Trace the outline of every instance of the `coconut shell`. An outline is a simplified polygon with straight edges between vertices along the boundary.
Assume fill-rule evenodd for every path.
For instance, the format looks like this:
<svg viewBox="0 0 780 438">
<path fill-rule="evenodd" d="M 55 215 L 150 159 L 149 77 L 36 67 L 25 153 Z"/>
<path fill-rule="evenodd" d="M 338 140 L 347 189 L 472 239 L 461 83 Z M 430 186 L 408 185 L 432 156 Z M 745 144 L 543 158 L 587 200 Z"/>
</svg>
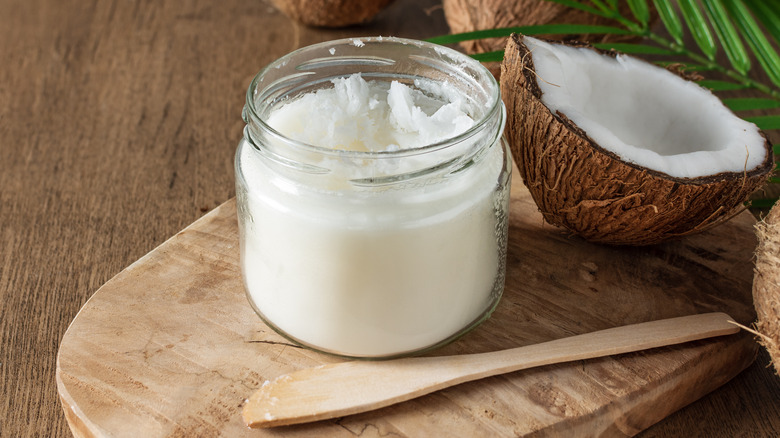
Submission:
<svg viewBox="0 0 780 438">
<path fill-rule="evenodd" d="M 274 6 L 290 18 L 303 24 L 316 27 L 343 27 L 368 22 L 394 0 L 271 0 Z"/>
<path fill-rule="evenodd" d="M 757 224 L 756 229 L 759 242 L 756 253 L 755 273 L 752 292 L 757 316 L 756 328 L 759 334 L 759 342 L 767 349 L 774 364 L 776 373 L 780 374 L 780 205 L 775 205 L 765 219 Z"/>
<path fill-rule="evenodd" d="M 614 25 L 614 20 L 602 17 L 546 0 L 443 0 L 443 8 L 446 20 L 452 33 L 459 33 L 490 29 L 520 26 L 548 24 L 554 23 L 565 24 Z M 504 49 L 507 38 L 492 38 L 462 42 L 461 46 L 469 53 L 479 53 Z M 618 39 L 626 39 L 626 36 L 606 35 L 597 35 L 598 41 L 614 41 Z M 631 14 L 627 2 L 620 2 L 620 12 L 626 14 Z M 592 39 L 587 35 L 570 35 L 569 38 L 586 41 Z"/>
<path fill-rule="evenodd" d="M 569 230 L 592 242 L 612 244 L 642 245 L 653 244 L 704 230 L 728 219 L 743 209 L 743 203 L 749 195 L 765 183 L 773 166 L 771 145 L 765 139 L 766 159 L 760 167 L 744 173 L 724 173 L 696 179 L 675 178 L 622 160 L 615 154 L 603 148 L 590 139 L 587 134 L 561 113 L 554 114 L 543 104 L 533 65 L 533 57 L 520 35 L 514 35 L 509 39 L 502 68 L 501 92 L 507 108 L 507 124 L 506 135 L 523 180 L 546 221 Z M 596 50 L 582 43 L 570 43 L 588 50 Z"/>
</svg>

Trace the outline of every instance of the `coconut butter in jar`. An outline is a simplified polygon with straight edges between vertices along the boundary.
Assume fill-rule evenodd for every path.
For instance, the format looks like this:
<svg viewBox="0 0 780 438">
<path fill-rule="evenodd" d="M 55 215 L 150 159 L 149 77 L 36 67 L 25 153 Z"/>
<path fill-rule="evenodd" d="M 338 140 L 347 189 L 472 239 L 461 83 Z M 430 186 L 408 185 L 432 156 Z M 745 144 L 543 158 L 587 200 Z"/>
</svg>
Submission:
<svg viewBox="0 0 780 438">
<path fill-rule="evenodd" d="M 502 135 L 506 116 L 495 79 L 482 65 L 465 55 L 443 47 L 418 41 L 378 37 L 328 42 L 300 49 L 274 62 L 256 76 L 249 87 L 244 114 L 246 126 L 236 154 L 236 178 L 242 273 L 249 302 L 268 325 L 296 343 L 324 352 L 350 357 L 387 358 L 421 352 L 450 342 L 485 320 L 496 306 L 504 286 L 511 159 Z"/>
</svg>

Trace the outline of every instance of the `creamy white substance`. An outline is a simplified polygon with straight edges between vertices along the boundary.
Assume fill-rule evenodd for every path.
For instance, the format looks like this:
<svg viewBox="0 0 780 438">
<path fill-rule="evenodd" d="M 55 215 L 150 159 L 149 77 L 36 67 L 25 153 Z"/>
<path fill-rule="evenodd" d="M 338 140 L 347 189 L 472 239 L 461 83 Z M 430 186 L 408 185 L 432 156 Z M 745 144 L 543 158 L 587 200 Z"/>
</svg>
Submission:
<svg viewBox="0 0 780 438">
<path fill-rule="evenodd" d="M 494 191 L 505 160 L 499 145 L 492 147 L 482 162 L 452 178 L 419 187 L 377 191 L 355 197 L 341 192 L 337 183 L 334 190 L 315 190 L 280 180 L 279 176 L 243 141 L 238 154 L 247 189 L 247 218 L 243 228 L 242 260 L 245 282 L 251 301 L 267 321 L 298 341 L 323 350 L 351 356 L 385 356 L 423 349 L 447 339 L 480 318 L 494 302 L 500 260 L 497 230 L 501 228 L 496 212 L 503 200 Z M 365 151 L 384 151 L 416 147 L 447 139 L 470 128 L 474 124 L 456 95 L 440 101 L 399 83 L 384 84 L 355 76 L 335 81 L 334 87 L 307 94 L 273 110 L 268 119 L 269 125 L 289 138 L 328 148 Z"/>
<path fill-rule="evenodd" d="M 588 50 L 550 43 L 524 36 L 524 42 L 531 51 L 543 102 L 553 113 L 562 112 L 599 145 L 628 161 L 679 178 L 696 178 L 724 172 L 749 172 L 765 162 L 764 139 L 755 125 L 737 117 L 711 92 L 664 69 L 629 56 L 619 55 L 613 58 Z"/>
<path fill-rule="evenodd" d="M 452 91 L 448 92 L 449 103 L 444 104 L 418 90 L 395 81 L 391 83 L 364 80 L 359 74 L 332 81 L 335 86 L 302 95 L 273 111 L 267 121 L 268 125 L 289 138 L 305 143 L 332 149 L 379 152 L 420 147 L 453 137 L 471 128 L 475 122 L 465 111 L 465 104 L 460 97 Z"/>
</svg>

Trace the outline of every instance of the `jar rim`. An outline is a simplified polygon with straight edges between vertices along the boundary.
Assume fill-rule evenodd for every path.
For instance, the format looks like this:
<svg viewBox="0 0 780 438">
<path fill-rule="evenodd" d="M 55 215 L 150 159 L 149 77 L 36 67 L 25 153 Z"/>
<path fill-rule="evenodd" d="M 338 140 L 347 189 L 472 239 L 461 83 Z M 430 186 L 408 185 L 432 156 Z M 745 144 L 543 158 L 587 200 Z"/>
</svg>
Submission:
<svg viewBox="0 0 780 438">
<path fill-rule="evenodd" d="M 259 71 L 252 80 L 246 94 L 246 103 L 244 109 L 253 122 L 259 125 L 262 130 L 276 139 L 290 146 L 306 151 L 343 158 L 395 158 L 430 153 L 464 141 L 478 134 L 500 111 L 503 104 L 498 83 L 492 73 L 478 61 L 471 57 L 448 47 L 424 41 L 397 37 L 370 36 L 346 38 L 318 43 L 297 49 L 275 60 Z M 488 80 L 486 89 L 490 91 L 490 107 L 475 122 L 469 129 L 457 135 L 445 138 L 437 142 L 421 146 L 394 150 L 374 151 L 357 151 L 319 146 L 290 138 L 271 127 L 259 114 L 255 106 L 259 83 L 267 72 L 283 67 L 296 55 L 306 51 L 310 51 L 343 45 L 353 45 L 361 48 L 365 43 L 392 43 L 432 49 L 438 54 L 480 72 Z M 246 113 L 244 119 L 248 123 Z M 381 62 L 378 57 L 377 62 Z"/>
</svg>

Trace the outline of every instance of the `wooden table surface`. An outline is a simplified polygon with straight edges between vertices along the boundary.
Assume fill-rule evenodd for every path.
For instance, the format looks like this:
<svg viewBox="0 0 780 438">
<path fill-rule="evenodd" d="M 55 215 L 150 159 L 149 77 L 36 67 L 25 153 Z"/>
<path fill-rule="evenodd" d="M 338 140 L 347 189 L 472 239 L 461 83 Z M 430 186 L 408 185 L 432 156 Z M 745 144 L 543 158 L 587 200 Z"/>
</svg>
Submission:
<svg viewBox="0 0 780 438">
<path fill-rule="evenodd" d="M 347 36 L 384 35 L 424 38 L 449 32 L 437 0 L 399 0 L 370 25 L 338 30 L 309 29 L 292 23 L 263 0 L 179 1 L 0 0 L 0 437 L 57 437 L 70 435 L 55 388 L 55 360 L 60 339 L 81 306 L 100 285 L 172 235 L 234 195 L 233 154 L 244 127 L 240 115 L 248 82 L 265 64 L 303 45 Z M 710 437 L 747 437 L 780 436 L 780 379 L 767 367 L 770 358 L 763 352 L 754 364 L 730 383 L 641 434 L 647 437 L 705 436 Z"/>
</svg>

